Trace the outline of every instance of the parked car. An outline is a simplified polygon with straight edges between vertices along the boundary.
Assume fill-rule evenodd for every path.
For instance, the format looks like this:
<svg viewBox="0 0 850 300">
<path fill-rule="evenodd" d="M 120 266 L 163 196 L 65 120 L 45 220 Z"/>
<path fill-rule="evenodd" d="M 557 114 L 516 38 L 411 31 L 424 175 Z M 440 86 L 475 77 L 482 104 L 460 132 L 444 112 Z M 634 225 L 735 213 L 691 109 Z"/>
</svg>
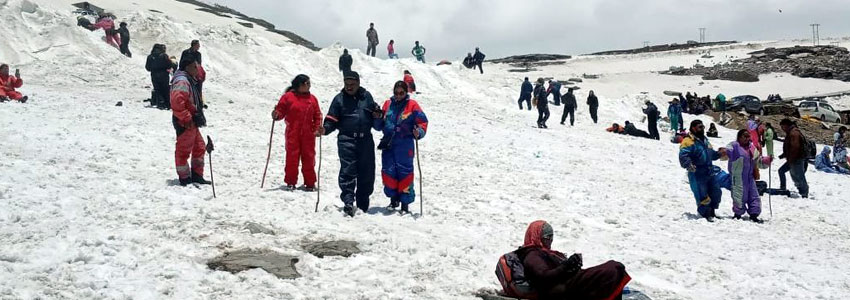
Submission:
<svg viewBox="0 0 850 300">
<path fill-rule="evenodd" d="M 747 113 L 754 114 L 764 115 L 764 111 L 762 103 L 758 97 L 750 95 L 740 95 L 732 98 L 727 104 L 727 110 L 732 111 L 745 110 Z"/>
<path fill-rule="evenodd" d="M 807 100 L 805 101 L 801 101 L 798 105 L 798 110 L 801 116 L 805 116 L 807 115 L 812 117 L 817 118 L 825 122 L 830 122 L 841 123 L 841 118 L 840 114 L 835 111 L 832 106 L 827 103 L 822 101 Z"/>
</svg>

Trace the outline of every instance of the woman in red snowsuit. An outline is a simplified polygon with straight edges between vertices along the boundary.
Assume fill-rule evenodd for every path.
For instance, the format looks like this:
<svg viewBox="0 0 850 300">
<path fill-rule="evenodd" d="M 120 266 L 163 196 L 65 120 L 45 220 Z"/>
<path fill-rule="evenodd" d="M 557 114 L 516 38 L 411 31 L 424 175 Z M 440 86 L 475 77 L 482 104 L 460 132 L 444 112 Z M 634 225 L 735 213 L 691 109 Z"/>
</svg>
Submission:
<svg viewBox="0 0 850 300">
<path fill-rule="evenodd" d="M 20 73 L 16 69 L 16 74 L 13 76 L 9 74 L 9 66 L 6 64 L 2 64 L 0 67 L 0 102 L 7 100 L 7 99 L 16 100 L 23 102 L 27 102 L 27 97 L 16 91 L 15 89 L 22 87 L 23 81 L 20 77 Z"/>
<path fill-rule="evenodd" d="M 317 98 L 310 93 L 311 82 L 308 76 L 301 74 L 293 79 L 291 85 L 280 99 L 272 113 L 272 117 L 276 122 L 282 119 L 286 122 L 285 143 L 286 156 L 284 181 L 288 190 L 294 190 L 298 179 L 298 172 L 299 160 L 302 165 L 302 174 L 304 178 L 304 190 L 309 191 L 314 191 L 317 178 L 314 170 L 315 160 L 315 138 L 320 135 L 322 115 Z"/>
</svg>

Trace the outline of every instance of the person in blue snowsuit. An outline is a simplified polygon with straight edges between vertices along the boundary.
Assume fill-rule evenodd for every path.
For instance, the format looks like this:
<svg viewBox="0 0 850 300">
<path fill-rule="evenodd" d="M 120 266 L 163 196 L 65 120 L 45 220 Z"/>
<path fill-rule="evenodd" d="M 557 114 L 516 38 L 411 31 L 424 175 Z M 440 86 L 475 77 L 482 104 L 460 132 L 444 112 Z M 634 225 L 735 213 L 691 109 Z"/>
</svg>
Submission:
<svg viewBox="0 0 850 300">
<path fill-rule="evenodd" d="M 682 131 L 683 129 L 683 123 L 681 107 L 677 98 L 673 98 L 667 110 L 667 115 L 670 121 L 671 131 L 675 133 L 677 130 Z"/>
<path fill-rule="evenodd" d="M 325 118 L 323 126 L 320 130 L 321 134 L 327 135 L 338 129 L 337 141 L 340 166 L 338 181 L 341 192 L 340 197 L 344 204 L 344 213 L 352 217 L 356 214 L 354 204 L 365 213 L 369 207 L 370 197 L 374 190 L 375 172 L 375 147 L 371 131 L 374 125 L 374 119 L 381 119 L 380 109 L 370 93 L 364 88 L 360 87 L 359 74 L 352 71 L 344 74 L 344 88 L 332 101 Z"/>
<path fill-rule="evenodd" d="M 705 136 L 705 127 L 700 120 L 693 120 L 689 127 L 690 135 L 684 138 L 680 146 L 679 158 L 680 166 L 688 170 L 688 177 L 691 189 L 696 200 L 697 208 L 699 214 L 710 222 L 713 222 L 716 217 L 715 211 L 719 206 L 722 194 L 721 187 L 721 183 L 715 179 L 715 172 L 720 168 L 714 169 L 712 161 L 720 159 L 726 152 L 725 148 L 720 148 L 717 152 L 712 148 L 710 143 Z"/>
<path fill-rule="evenodd" d="M 520 111 L 524 108 L 522 104 L 524 100 L 527 104 L 528 110 L 532 110 L 532 102 L 531 104 L 532 97 L 532 93 L 534 88 L 530 82 L 528 77 L 526 77 L 521 87 L 521 93 L 518 102 Z"/>
<path fill-rule="evenodd" d="M 553 79 L 549 81 L 549 87 L 547 91 L 549 94 L 553 95 L 554 105 L 556 106 L 560 106 L 561 100 L 561 94 L 560 92 L 561 84 L 557 81 Z"/>
<path fill-rule="evenodd" d="M 401 213 L 409 213 L 408 205 L 415 201 L 414 180 L 414 171 L 413 162 L 415 155 L 414 139 L 418 140 L 425 137 L 428 125 L 427 117 L 415 100 L 409 97 L 407 84 L 403 81 L 397 81 L 393 89 L 393 96 L 384 103 L 382 109 L 384 117 L 374 121 L 374 127 L 383 132 L 383 136 L 378 147 L 382 152 L 382 179 L 386 196 L 390 198 L 390 204 L 388 208 L 394 209 L 401 205 Z"/>
</svg>

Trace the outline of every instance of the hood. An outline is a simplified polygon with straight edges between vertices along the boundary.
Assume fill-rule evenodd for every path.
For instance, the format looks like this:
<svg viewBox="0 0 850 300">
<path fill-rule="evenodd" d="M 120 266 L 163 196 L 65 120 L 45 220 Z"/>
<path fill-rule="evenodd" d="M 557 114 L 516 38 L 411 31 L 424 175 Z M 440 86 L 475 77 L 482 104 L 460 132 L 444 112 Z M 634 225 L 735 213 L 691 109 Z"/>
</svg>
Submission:
<svg viewBox="0 0 850 300">
<path fill-rule="evenodd" d="M 528 227 L 526 232 L 524 241 L 523 248 L 530 247 L 534 247 L 538 248 L 549 249 L 544 244 L 542 240 L 543 236 L 548 235 L 553 235 L 553 230 L 551 226 L 546 222 L 542 220 L 538 220 L 531 223 Z"/>
</svg>

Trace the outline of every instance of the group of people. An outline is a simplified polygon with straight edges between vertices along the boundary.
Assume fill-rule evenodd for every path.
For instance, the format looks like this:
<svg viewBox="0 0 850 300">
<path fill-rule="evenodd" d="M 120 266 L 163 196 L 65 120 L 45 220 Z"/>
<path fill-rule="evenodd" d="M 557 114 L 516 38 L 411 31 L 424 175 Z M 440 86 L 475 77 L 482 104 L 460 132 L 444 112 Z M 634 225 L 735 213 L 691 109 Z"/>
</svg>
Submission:
<svg viewBox="0 0 850 300">
<path fill-rule="evenodd" d="M 28 96 L 26 96 L 15 90 L 24 84 L 20 74 L 20 70 L 16 69 L 14 75 L 10 75 L 10 66 L 4 63 L 0 65 L 0 102 L 3 102 L 12 100 L 24 103 L 28 100 Z"/>
<path fill-rule="evenodd" d="M 410 97 L 408 84 L 402 80 L 395 83 L 390 97 L 380 107 L 374 100 L 371 93 L 360 85 L 360 74 L 351 70 L 344 74 L 343 88 L 332 101 L 324 119 L 316 97 L 310 93 L 310 78 L 304 74 L 296 76 L 271 113 L 274 121 L 284 120 L 286 124 L 286 143 L 285 183 L 288 190 L 295 190 L 298 179 L 298 168 L 300 162 L 305 191 L 314 191 L 317 178 L 314 170 L 315 160 L 315 139 L 338 130 L 337 141 L 340 162 L 339 183 L 344 214 L 354 217 L 357 208 L 367 213 L 370 205 L 370 197 L 374 189 L 375 157 L 375 146 L 372 136 L 372 129 L 384 133 L 376 149 L 382 150 L 382 169 L 381 173 L 385 195 L 390 198 L 389 209 L 401 208 L 401 213 L 409 213 L 409 204 L 415 201 L 413 160 L 415 153 L 414 141 L 425 137 L 428 125 L 427 117 L 415 100 Z"/>
<path fill-rule="evenodd" d="M 833 137 L 833 147 L 831 150 L 829 146 L 824 146 L 820 154 L 818 154 L 815 160 L 815 165 L 816 169 L 823 172 L 841 174 L 846 174 L 850 175 L 850 165 L 848 165 L 848 155 L 846 147 L 847 139 L 847 127 L 841 126 Z M 833 159 L 830 159 L 830 154 L 833 153 Z"/>
<path fill-rule="evenodd" d="M 775 135 L 772 127 L 769 123 L 764 126 L 754 120 L 747 128 L 739 130 L 735 141 L 715 151 L 706 137 L 704 124 L 699 120 L 692 121 L 689 128 L 689 135 L 681 141 L 679 156 L 679 165 L 687 170 L 690 186 L 695 198 L 699 215 L 711 222 L 717 217 L 716 211 L 719 207 L 722 193 L 721 187 L 730 189 L 733 200 L 732 210 L 736 219 L 741 219 L 745 212 L 753 222 L 761 223 L 761 206 L 759 193 L 756 183 L 760 178 L 759 168 L 765 168 L 771 164 L 774 158 L 772 141 Z M 785 190 L 785 172 L 789 172 L 802 198 L 808 198 L 808 186 L 805 176 L 807 165 L 805 150 L 805 138 L 791 119 L 783 119 L 779 124 L 786 135 L 783 152 L 778 158 L 787 160 L 779 169 L 780 179 L 780 190 Z M 722 158 L 728 158 L 728 173 L 724 174 L 720 168 L 714 166 L 712 162 Z M 766 148 L 767 154 L 762 156 L 762 144 Z"/>
<path fill-rule="evenodd" d="M 95 23 L 93 23 L 85 16 L 78 16 L 77 21 L 77 25 L 92 31 L 100 29 L 104 31 L 105 37 L 104 35 L 105 42 L 114 47 L 119 49 L 120 53 L 128 57 L 132 57 L 132 54 L 129 49 L 130 35 L 126 22 L 120 22 L 118 28 L 115 27 L 115 16 L 110 13 L 100 12 Z"/>
<path fill-rule="evenodd" d="M 200 51 L 200 42 L 197 40 L 192 40 L 189 48 L 183 51 L 179 61 L 173 56 L 168 55 L 166 45 L 162 44 L 154 44 L 150 53 L 147 57 L 145 68 L 151 75 L 151 82 L 153 89 L 151 96 L 150 103 L 151 107 L 155 107 L 161 109 L 172 109 L 170 94 L 172 81 L 171 78 L 176 77 L 176 73 L 181 65 L 177 62 L 192 61 L 197 63 L 198 74 L 196 79 L 199 93 L 198 97 L 203 105 L 202 86 L 206 78 L 206 73 L 202 64 L 202 55 Z"/>
<path fill-rule="evenodd" d="M 718 102 L 716 97 L 713 103 L 710 96 L 699 97 L 696 93 L 686 92 L 686 95 L 679 94 L 678 98 L 679 102 L 682 112 L 687 113 L 694 115 L 699 115 L 703 114 L 706 110 L 711 109 L 717 111 L 722 111 L 716 107 Z M 725 95 L 723 101 L 725 105 Z M 714 103 L 716 105 L 711 105 Z"/>
<path fill-rule="evenodd" d="M 475 53 L 468 53 L 467 57 L 465 57 L 462 63 L 465 67 L 469 69 L 473 69 L 478 68 L 481 74 L 483 74 L 483 69 L 482 65 L 486 55 L 482 53 L 478 47 L 475 48 Z"/>
<path fill-rule="evenodd" d="M 374 23 L 370 23 L 369 27 L 366 32 L 367 42 L 367 49 L 366 54 L 375 58 L 377 46 L 381 43 L 380 42 L 377 31 L 374 26 Z M 419 62 L 425 63 L 425 57 L 426 51 L 425 47 L 420 45 L 419 41 L 415 41 L 415 46 L 411 49 L 411 53 Z M 387 46 L 388 59 L 398 59 L 399 57 L 395 51 L 394 44 L 394 40 L 390 40 Z"/>
<path fill-rule="evenodd" d="M 551 78 L 548 82 L 548 87 L 545 86 L 545 82 L 543 78 L 538 78 L 535 85 L 530 82 L 528 77 L 525 77 L 520 89 L 521 89 L 518 101 L 519 110 L 523 110 L 523 102 L 525 102 L 530 111 L 534 105 L 538 111 L 537 128 L 549 128 L 546 124 L 550 116 L 550 112 L 548 106 L 549 102 L 548 97 L 552 96 L 554 105 L 559 106 L 564 102 L 564 111 L 563 111 L 560 124 L 564 126 L 568 115 L 570 119 L 570 126 L 573 126 L 575 121 L 575 111 L 577 108 L 577 102 L 575 97 L 573 88 L 568 88 L 567 93 L 561 96 L 561 83 Z M 595 124 L 597 121 L 597 113 L 599 102 L 594 92 L 590 90 L 586 103 L 589 107 L 591 118 Z"/>
</svg>

